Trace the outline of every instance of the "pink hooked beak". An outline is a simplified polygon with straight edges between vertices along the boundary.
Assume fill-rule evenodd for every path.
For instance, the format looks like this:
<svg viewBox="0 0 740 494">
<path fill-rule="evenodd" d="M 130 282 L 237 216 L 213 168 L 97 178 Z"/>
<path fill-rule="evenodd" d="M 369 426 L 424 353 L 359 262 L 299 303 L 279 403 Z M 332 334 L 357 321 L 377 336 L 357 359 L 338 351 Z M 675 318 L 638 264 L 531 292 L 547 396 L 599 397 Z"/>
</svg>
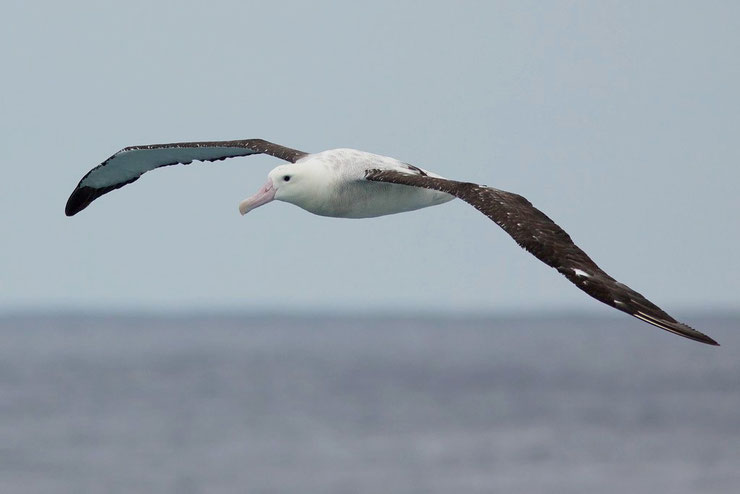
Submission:
<svg viewBox="0 0 740 494">
<path fill-rule="evenodd" d="M 268 180 L 259 190 L 259 191 L 252 196 L 242 201 L 239 205 L 239 212 L 243 215 L 256 208 L 270 202 L 274 199 L 276 190 L 273 186 L 272 178 Z"/>
</svg>

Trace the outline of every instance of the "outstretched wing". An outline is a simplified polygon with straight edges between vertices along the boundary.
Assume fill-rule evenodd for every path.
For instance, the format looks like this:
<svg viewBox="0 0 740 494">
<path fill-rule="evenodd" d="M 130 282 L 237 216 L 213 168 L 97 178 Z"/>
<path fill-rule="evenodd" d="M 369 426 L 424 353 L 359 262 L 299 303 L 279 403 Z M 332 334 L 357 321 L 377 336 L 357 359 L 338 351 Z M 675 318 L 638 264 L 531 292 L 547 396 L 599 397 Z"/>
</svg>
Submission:
<svg viewBox="0 0 740 494">
<path fill-rule="evenodd" d="M 580 289 L 599 301 L 662 329 L 706 344 L 719 345 L 715 340 L 674 319 L 639 293 L 609 276 L 583 251 L 575 244 L 566 232 L 522 196 L 486 186 L 419 175 L 413 175 L 391 170 L 367 170 L 365 178 L 372 181 L 387 182 L 438 190 L 451 194 L 465 201 L 487 216 L 507 232 L 522 247 L 548 265 L 556 269 Z"/>
<path fill-rule="evenodd" d="M 68 199 L 65 209 L 66 216 L 72 216 L 84 209 L 93 201 L 104 194 L 135 181 L 145 172 L 164 166 L 179 164 L 188 164 L 194 161 L 217 161 L 229 158 L 264 153 L 293 163 L 308 154 L 304 152 L 282 146 L 260 139 L 246 139 L 242 140 L 206 142 L 189 142 L 126 147 L 109 158 L 101 164 L 89 171 L 81 180 Z"/>
</svg>

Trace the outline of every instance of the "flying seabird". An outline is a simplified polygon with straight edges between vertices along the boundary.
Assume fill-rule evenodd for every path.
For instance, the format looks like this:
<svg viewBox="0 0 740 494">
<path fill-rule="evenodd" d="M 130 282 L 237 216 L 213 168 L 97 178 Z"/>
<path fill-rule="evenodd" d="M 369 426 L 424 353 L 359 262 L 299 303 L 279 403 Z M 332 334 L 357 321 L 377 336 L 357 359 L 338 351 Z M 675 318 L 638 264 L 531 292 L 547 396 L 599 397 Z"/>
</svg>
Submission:
<svg viewBox="0 0 740 494">
<path fill-rule="evenodd" d="M 712 345 L 719 345 L 715 340 L 676 320 L 639 293 L 612 278 L 575 244 L 564 230 L 522 196 L 483 185 L 446 179 L 433 173 L 392 158 L 352 149 L 336 149 L 315 153 L 307 153 L 258 139 L 228 141 L 176 143 L 126 147 L 91 170 L 83 177 L 68 199 L 65 210 L 67 216 L 75 215 L 100 196 L 135 181 L 145 172 L 164 166 L 202 161 L 215 161 L 256 154 L 267 154 L 290 162 L 272 169 L 265 184 L 256 194 L 239 203 L 239 211 L 244 214 L 273 200 L 289 202 L 317 215 L 346 218 L 367 218 L 414 210 L 444 203 L 456 198 L 462 199 L 492 220 L 509 234 L 519 245 L 549 266 L 554 268 L 580 289 L 599 301 L 659 328 L 693 340 Z"/>
</svg>

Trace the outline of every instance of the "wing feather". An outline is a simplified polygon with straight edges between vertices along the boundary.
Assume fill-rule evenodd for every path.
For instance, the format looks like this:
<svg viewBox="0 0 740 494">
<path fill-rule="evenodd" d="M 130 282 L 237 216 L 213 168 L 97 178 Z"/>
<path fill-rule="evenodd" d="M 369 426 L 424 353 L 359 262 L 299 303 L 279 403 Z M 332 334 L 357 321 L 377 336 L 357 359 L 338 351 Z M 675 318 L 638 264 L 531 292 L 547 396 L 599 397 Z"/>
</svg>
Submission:
<svg viewBox="0 0 740 494">
<path fill-rule="evenodd" d="M 676 320 L 636 291 L 617 281 L 605 272 L 582 250 L 575 244 L 567 233 L 546 215 L 520 195 L 481 185 L 426 176 L 406 174 L 391 170 L 368 170 L 365 175 L 368 180 L 400 184 L 437 190 L 451 194 L 467 202 L 492 220 L 508 233 L 519 245 L 546 264 L 556 269 L 580 289 L 599 301 L 635 317 L 649 324 L 696 341 L 712 345 L 719 345 L 715 340 Z"/>
<path fill-rule="evenodd" d="M 72 216 L 84 209 L 93 201 L 102 195 L 136 181 L 145 172 L 165 166 L 180 164 L 188 164 L 194 161 L 219 161 L 229 158 L 264 153 L 294 163 L 308 153 L 275 144 L 261 139 L 246 139 L 244 140 L 171 143 L 127 147 L 118 152 L 90 171 L 83 177 L 68 199 L 65 209 L 66 216 Z"/>
</svg>

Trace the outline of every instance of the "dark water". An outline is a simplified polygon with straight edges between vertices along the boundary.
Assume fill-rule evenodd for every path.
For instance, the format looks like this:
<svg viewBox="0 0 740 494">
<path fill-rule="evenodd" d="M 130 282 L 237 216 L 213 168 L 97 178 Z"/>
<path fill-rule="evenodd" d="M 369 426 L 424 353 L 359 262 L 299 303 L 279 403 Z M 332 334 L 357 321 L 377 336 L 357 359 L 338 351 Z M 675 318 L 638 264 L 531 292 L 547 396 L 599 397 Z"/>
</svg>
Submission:
<svg viewBox="0 0 740 494">
<path fill-rule="evenodd" d="M 457 319 L 286 317 L 65 317 L 4 316 L 0 324 L 0 493 L 68 492 L 275 493 L 466 493 L 655 493 L 740 492 L 740 318 L 686 318 L 725 345 L 714 349 L 664 333 L 628 318 Z"/>
</svg>

